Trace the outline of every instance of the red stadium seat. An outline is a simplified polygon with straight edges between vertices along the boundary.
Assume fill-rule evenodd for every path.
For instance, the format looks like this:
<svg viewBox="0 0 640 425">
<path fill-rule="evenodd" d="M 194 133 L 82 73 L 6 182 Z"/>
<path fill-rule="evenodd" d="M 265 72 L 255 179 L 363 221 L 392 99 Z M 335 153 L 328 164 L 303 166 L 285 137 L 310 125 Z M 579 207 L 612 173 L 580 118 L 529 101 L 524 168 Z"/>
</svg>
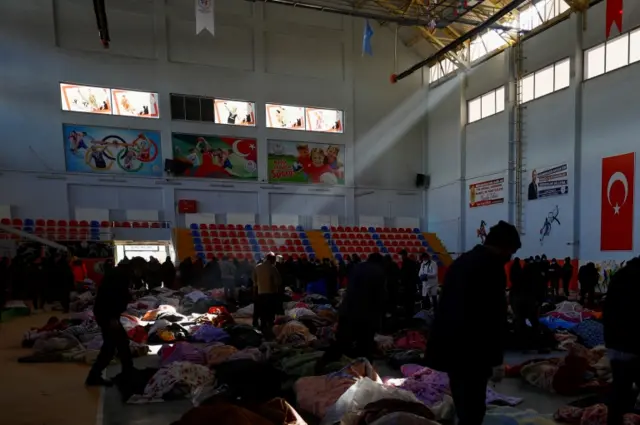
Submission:
<svg viewBox="0 0 640 425">
<path fill-rule="evenodd" d="M 148 228 L 150 227 L 150 223 L 146 221 L 142 222 L 140 222 L 140 227 L 143 228 Z"/>
<path fill-rule="evenodd" d="M 279 232 L 274 232 L 273 237 L 276 238 L 282 238 L 282 234 Z"/>
<path fill-rule="evenodd" d="M 0 222 L 4 225 L 11 225 L 11 219 L 7 218 L 4 218 L 0 220 Z"/>
<path fill-rule="evenodd" d="M 256 238 L 262 238 L 264 237 L 264 233 L 260 231 L 259 231 L 255 233 Z"/>
<path fill-rule="evenodd" d="M 253 226 L 253 228 L 255 231 L 262 230 L 262 225 L 258 224 L 257 224 Z"/>
<path fill-rule="evenodd" d="M 219 252 L 221 252 L 223 249 L 223 245 L 219 244 L 216 244 L 214 247 L 214 251 Z"/>
<path fill-rule="evenodd" d="M 214 253 L 212 252 L 207 252 L 206 257 L 209 260 L 211 260 L 215 258 Z"/>
<path fill-rule="evenodd" d="M 217 230 L 218 228 L 219 227 L 215 224 L 213 223 L 209 223 L 211 224 L 208 224 L 208 228 L 211 230 Z"/>
<path fill-rule="evenodd" d="M 48 219 L 46 222 L 46 226 L 49 227 L 55 227 L 56 225 L 56 221 L 51 219 Z M 4 221 L 3 219 L 3 224 L 5 224 Z"/>
<path fill-rule="evenodd" d="M 79 221 L 75 220 L 70 220 L 68 224 L 70 228 L 71 227 L 75 227 L 79 226 Z"/>
<path fill-rule="evenodd" d="M 350 226 L 346 226 L 344 229 L 344 231 L 349 233 L 353 231 L 353 230 Z"/>
<path fill-rule="evenodd" d="M 57 226 L 60 227 L 67 227 L 67 225 L 68 225 L 66 220 L 58 220 L 57 222 Z"/>
<path fill-rule="evenodd" d="M 265 240 L 263 239 L 258 239 L 258 245 L 262 245 L 261 246 L 266 244 Z"/>
<path fill-rule="evenodd" d="M 208 227 L 206 223 L 201 223 L 200 225 L 199 223 L 199 228 L 202 229 L 207 229 Z"/>
<path fill-rule="evenodd" d="M 244 226 L 240 224 L 236 224 L 235 226 L 235 230 L 244 230 Z"/>
<path fill-rule="evenodd" d="M 222 238 L 226 238 L 228 237 L 228 233 L 226 231 L 222 230 L 219 232 L 219 236 Z"/>
<path fill-rule="evenodd" d="M 210 252 L 214 251 L 214 249 L 213 245 L 209 244 L 208 244 L 204 246 L 205 251 Z"/>
<path fill-rule="evenodd" d="M 41 227 L 45 226 L 46 223 L 44 219 L 36 219 L 35 221 L 35 225 Z"/>
</svg>

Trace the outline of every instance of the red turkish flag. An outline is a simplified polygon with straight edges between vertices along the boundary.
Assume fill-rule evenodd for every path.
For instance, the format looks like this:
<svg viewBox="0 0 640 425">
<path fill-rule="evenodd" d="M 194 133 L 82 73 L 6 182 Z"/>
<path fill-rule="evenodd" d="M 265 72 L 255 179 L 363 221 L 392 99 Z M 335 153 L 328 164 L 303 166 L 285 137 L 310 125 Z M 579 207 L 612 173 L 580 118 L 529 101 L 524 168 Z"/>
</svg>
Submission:
<svg viewBox="0 0 640 425">
<path fill-rule="evenodd" d="M 602 159 L 602 182 L 601 205 L 601 251 L 621 251 L 633 249 L 633 224 L 635 161 L 635 153 L 628 153 Z"/>
</svg>

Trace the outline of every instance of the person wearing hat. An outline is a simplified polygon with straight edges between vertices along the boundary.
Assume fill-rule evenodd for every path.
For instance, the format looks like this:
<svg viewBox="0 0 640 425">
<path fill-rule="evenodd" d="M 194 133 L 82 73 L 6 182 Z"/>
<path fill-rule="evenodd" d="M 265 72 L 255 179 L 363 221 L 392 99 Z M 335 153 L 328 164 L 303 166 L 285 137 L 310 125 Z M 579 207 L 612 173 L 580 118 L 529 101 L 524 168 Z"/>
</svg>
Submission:
<svg viewBox="0 0 640 425">
<path fill-rule="evenodd" d="M 281 278 L 279 273 L 275 266 L 276 258 L 274 252 L 269 252 L 266 256 L 265 261 L 260 264 L 254 269 L 252 277 L 254 284 L 254 309 L 256 312 L 262 332 L 266 334 L 270 334 L 275 320 L 275 316 L 278 309 L 277 303 L 281 302 L 281 298 L 279 295 L 279 291 L 281 283 Z"/>
<path fill-rule="evenodd" d="M 482 425 L 486 410 L 485 400 L 487 384 L 495 368 L 502 365 L 507 321 L 506 278 L 505 266 L 521 245 L 519 234 L 514 225 L 501 221 L 490 229 L 484 243 L 463 254 L 453 262 L 447 271 L 426 350 L 425 365 L 431 368 L 448 374 L 451 392 L 460 425 Z"/>
</svg>

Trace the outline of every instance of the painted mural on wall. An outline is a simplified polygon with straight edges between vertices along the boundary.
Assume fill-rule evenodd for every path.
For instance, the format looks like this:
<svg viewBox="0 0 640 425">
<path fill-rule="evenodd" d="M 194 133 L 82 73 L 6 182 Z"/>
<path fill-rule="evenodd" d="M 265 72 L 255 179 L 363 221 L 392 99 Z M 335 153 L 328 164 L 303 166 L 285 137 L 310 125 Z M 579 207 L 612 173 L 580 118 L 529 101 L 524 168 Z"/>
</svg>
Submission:
<svg viewBox="0 0 640 425">
<path fill-rule="evenodd" d="M 528 186 L 528 200 L 536 200 L 556 196 L 560 196 L 569 194 L 569 172 L 567 163 L 563 163 L 547 167 L 539 167 L 532 170 L 530 180 Z"/>
<path fill-rule="evenodd" d="M 258 176 L 257 157 L 257 141 L 253 139 L 215 136 L 205 136 L 188 134 L 174 133 L 172 139 L 173 159 L 186 163 L 187 167 L 181 175 L 191 177 L 217 178 L 249 180 L 257 180 Z"/>
<path fill-rule="evenodd" d="M 298 183 L 315 184 L 344 185 L 344 147 L 339 145 L 319 144 L 313 143 L 269 140 L 268 145 L 268 167 L 269 183 Z"/>
<path fill-rule="evenodd" d="M 91 126 L 64 124 L 63 131 L 65 150 L 66 170 L 70 172 L 83 172 L 113 174 L 134 174 L 146 176 L 163 176 L 163 170 L 160 133 L 153 131 Z"/>
<path fill-rule="evenodd" d="M 544 220 L 544 222 L 540 230 L 540 244 L 543 245 L 545 238 L 551 235 L 552 229 L 554 224 L 561 225 L 558 217 L 560 212 L 558 205 L 556 205 L 552 210 L 548 212 Z"/>
<path fill-rule="evenodd" d="M 480 225 L 476 231 L 477 237 L 477 239 L 478 237 L 483 245 L 487 236 L 487 231 L 486 229 L 487 225 L 485 221 L 481 219 Z"/>
<path fill-rule="evenodd" d="M 494 179 L 486 181 L 477 182 L 469 185 L 469 207 L 472 208 L 491 205 L 504 203 L 505 197 L 505 179 L 503 178 Z"/>
</svg>

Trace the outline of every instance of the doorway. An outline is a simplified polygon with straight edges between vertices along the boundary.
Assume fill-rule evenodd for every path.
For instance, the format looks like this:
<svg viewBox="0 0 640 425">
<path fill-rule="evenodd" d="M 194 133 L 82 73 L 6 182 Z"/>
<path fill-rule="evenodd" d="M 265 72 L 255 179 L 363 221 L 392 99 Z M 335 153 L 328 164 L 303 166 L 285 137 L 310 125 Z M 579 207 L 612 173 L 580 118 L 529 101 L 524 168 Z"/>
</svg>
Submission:
<svg viewBox="0 0 640 425">
<path fill-rule="evenodd" d="M 171 258 L 172 262 L 175 262 L 175 251 L 170 241 L 151 241 L 147 242 L 131 241 L 115 241 L 116 249 L 115 258 L 116 264 L 126 257 L 129 259 L 136 257 L 141 257 L 148 261 L 153 257 L 162 263 L 167 257 Z"/>
</svg>

